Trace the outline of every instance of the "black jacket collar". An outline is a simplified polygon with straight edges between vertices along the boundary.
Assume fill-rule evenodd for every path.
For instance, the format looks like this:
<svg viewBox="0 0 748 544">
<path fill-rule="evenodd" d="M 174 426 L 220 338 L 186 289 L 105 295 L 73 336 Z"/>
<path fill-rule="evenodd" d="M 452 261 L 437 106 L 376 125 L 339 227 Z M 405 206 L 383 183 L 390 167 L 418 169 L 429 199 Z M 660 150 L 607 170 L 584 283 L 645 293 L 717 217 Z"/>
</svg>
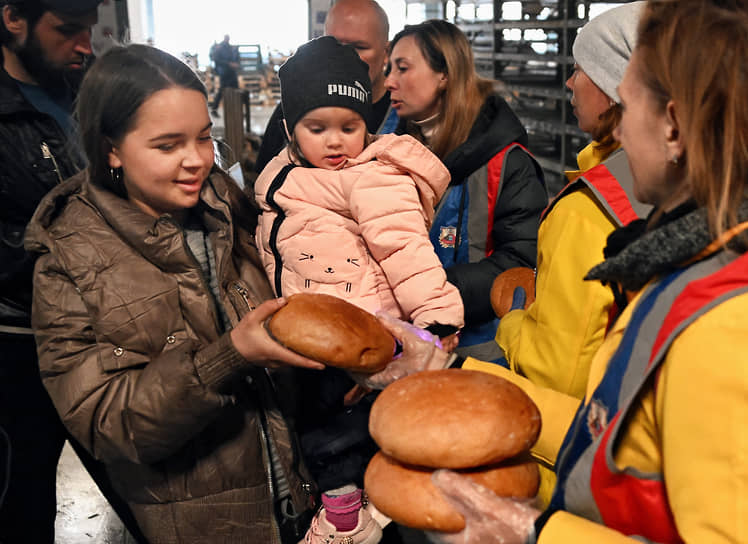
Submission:
<svg viewBox="0 0 748 544">
<path fill-rule="evenodd" d="M 9 75 L 3 67 L 4 59 L 0 49 L 0 115 L 9 115 L 21 112 L 34 112 L 36 111 L 21 93 L 16 81 Z"/>
<path fill-rule="evenodd" d="M 515 142 L 527 146 L 527 134 L 521 122 L 503 98 L 495 94 L 487 97 L 472 127 L 467 140 L 456 149 L 447 155 L 443 161 L 449 170 L 452 177 L 453 183 L 461 183 L 470 174 L 485 164 L 500 151 L 510 144 Z"/>
</svg>

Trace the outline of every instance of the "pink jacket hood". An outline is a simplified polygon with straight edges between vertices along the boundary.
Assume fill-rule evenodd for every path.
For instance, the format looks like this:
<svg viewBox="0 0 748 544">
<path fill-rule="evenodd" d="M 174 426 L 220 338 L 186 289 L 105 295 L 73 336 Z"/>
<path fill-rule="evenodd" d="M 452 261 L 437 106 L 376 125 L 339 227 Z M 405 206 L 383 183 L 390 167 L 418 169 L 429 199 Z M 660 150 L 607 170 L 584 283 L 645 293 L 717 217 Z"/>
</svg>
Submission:
<svg viewBox="0 0 748 544">
<path fill-rule="evenodd" d="M 450 181 L 450 176 L 449 172 L 442 162 L 429 150 L 422 144 L 410 135 L 401 135 L 388 134 L 376 136 L 376 140 L 366 147 L 358 157 L 348 160 L 345 167 L 355 166 L 375 159 L 385 164 L 389 164 L 410 175 L 415 183 L 426 218 L 428 227 L 432 222 L 435 208 L 445 191 Z"/>
</svg>

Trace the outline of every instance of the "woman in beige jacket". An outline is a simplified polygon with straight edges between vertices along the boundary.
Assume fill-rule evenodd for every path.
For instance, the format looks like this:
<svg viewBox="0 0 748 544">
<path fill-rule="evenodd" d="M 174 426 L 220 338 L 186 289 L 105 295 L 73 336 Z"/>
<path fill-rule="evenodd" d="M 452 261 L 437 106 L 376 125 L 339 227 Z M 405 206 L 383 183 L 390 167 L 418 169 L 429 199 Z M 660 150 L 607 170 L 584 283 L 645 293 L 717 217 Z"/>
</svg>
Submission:
<svg viewBox="0 0 748 544">
<path fill-rule="evenodd" d="M 90 169 L 56 187 L 40 205 L 28 231 L 26 248 L 38 254 L 34 289 L 33 318 L 43 381 L 67 429 L 98 459 L 104 462 L 118 494 L 128 503 L 149 542 L 295 542 L 300 536 L 295 527 L 309 522 L 296 519 L 311 507 L 312 488 L 294 451 L 291 434 L 275 402 L 276 392 L 266 367 L 284 365 L 318 368 L 322 366 L 288 351 L 269 339 L 262 322 L 284 303 L 273 298 L 252 240 L 256 217 L 243 194 L 227 175 L 215 168 L 205 88 L 192 71 L 177 59 L 148 46 L 114 48 L 100 58 L 85 78 L 80 95 L 80 125 Z"/>
</svg>

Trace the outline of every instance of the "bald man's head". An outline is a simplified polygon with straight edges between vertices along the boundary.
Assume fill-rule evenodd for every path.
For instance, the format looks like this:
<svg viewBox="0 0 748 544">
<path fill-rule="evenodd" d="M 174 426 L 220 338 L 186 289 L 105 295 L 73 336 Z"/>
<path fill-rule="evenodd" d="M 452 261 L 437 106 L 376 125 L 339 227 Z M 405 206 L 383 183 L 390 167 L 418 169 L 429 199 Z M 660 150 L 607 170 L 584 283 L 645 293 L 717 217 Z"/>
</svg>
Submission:
<svg viewBox="0 0 748 544">
<path fill-rule="evenodd" d="M 384 70 L 387 59 L 387 51 L 389 28 L 387 15 L 378 3 L 373 0 L 338 0 L 329 10 L 325 23 L 325 33 L 334 37 L 344 44 L 349 44 L 355 47 L 359 55 L 369 66 L 369 73 L 372 85 L 373 102 L 378 100 L 385 94 L 384 81 Z"/>
</svg>

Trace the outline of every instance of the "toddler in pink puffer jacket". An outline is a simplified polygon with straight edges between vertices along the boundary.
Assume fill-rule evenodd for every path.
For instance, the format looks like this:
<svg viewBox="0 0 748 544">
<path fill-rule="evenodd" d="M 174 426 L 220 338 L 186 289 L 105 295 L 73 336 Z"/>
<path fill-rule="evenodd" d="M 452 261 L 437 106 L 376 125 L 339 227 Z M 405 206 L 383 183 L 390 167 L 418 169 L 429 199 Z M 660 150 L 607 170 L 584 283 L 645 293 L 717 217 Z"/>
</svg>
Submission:
<svg viewBox="0 0 748 544">
<path fill-rule="evenodd" d="M 290 144 L 265 167 L 255 183 L 255 198 L 262 211 L 258 226 L 257 240 L 264 267 L 278 297 L 306 291 L 334 295 L 374 313 L 383 311 L 421 327 L 444 339 L 445 349 L 457 347 L 456 334 L 464 323 L 464 310 L 458 289 L 449 282 L 427 234 L 436 206 L 450 181 L 449 172 L 437 157 L 411 136 L 387 135 L 375 138 L 368 134 L 365 121 L 371 107 L 371 89 L 367 66 L 352 47 L 341 44 L 327 35 L 304 44 L 279 70 L 282 109 Z M 366 511 L 360 509 L 360 488 L 343 486 L 351 481 L 360 485 L 364 466 L 350 474 L 336 469 L 334 478 L 319 477 L 337 487 L 321 495 L 324 507 L 314 520 L 306 541 L 316 542 L 315 533 L 351 536 L 354 542 L 377 542 L 376 532 L 367 531 Z M 306 427 L 299 428 L 303 453 Z"/>
</svg>

